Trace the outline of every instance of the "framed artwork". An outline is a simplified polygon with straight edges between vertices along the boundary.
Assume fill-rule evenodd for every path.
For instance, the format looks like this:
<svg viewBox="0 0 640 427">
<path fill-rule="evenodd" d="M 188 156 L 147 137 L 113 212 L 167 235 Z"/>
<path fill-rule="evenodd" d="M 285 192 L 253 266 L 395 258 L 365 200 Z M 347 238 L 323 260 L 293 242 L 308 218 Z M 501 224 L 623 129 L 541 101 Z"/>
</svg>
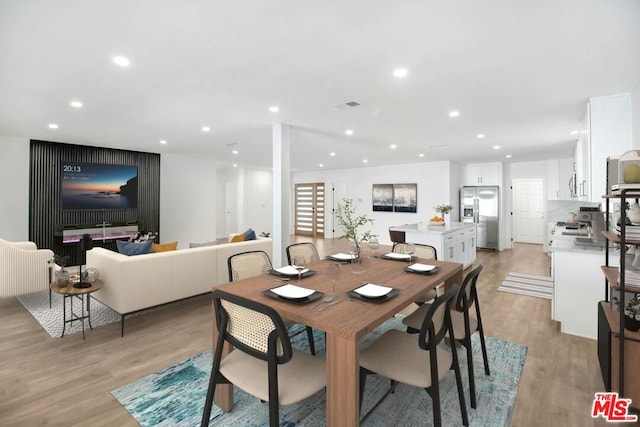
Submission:
<svg viewBox="0 0 640 427">
<path fill-rule="evenodd" d="M 417 213 L 417 184 L 393 184 L 393 206 L 395 212 L 402 212 Z"/>
<path fill-rule="evenodd" d="M 393 184 L 373 184 L 372 189 L 372 197 L 373 211 L 382 211 L 393 212 Z"/>
</svg>

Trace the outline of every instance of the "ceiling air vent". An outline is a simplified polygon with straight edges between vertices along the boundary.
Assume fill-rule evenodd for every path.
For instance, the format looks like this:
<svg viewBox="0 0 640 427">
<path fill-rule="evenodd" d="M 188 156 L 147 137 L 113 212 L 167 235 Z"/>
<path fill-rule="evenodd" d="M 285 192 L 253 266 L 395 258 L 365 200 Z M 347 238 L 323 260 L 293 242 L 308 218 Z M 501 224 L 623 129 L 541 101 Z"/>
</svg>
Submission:
<svg viewBox="0 0 640 427">
<path fill-rule="evenodd" d="M 354 108 L 360 106 L 360 103 L 352 100 L 353 101 L 350 101 L 342 103 L 335 105 L 336 108 L 344 110 L 347 109 Z"/>
</svg>

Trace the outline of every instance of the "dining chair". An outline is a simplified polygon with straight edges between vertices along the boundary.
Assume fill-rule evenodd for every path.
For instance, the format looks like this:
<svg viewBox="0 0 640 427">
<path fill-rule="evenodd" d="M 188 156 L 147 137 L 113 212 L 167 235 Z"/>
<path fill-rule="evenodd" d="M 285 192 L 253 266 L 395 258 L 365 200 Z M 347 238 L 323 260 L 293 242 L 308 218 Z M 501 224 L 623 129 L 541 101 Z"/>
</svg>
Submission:
<svg viewBox="0 0 640 427">
<path fill-rule="evenodd" d="M 457 353 L 455 345 L 450 346 L 450 352 L 440 345 L 447 333 L 453 334 L 450 307 L 459 286 L 455 285 L 429 305 L 426 315 L 423 317 L 419 335 L 408 334 L 399 330 L 389 330 L 371 345 L 360 352 L 360 401 L 362 406 L 367 374 L 377 374 L 389 378 L 391 382 L 391 387 L 381 400 L 394 391 L 398 382 L 425 389 L 432 399 L 434 425 L 438 427 L 442 425 L 440 395 L 440 383 L 450 370 L 454 369 L 463 424 L 468 427 L 469 423 Z M 363 421 L 377 406 L 379 402 L 363 417 Z"/>
<path fill-rule="evenodd" d="M 293 404 L 309 397 L 326 387 L 326 366 L 324 360 L 300 351 L 293 349 L 283 320 L 274 309 L 263 304 L 216 289 L 212 294 L 218 332 L 218 337 L 213 357 L 213 362 L 205 404 L 200 426 L 208 426 L 216 387 L 219 384 L 233 384 L 247 393 L 267 402 L 269 407 L 269 426 L 274 427 L 279 425 L 279 406 Z M 225 340 L 234 348 L 223 360 L 222 351 Z"/>
<path fill-rule="evenodd" d="M 389 231 L 390 239 L 394 244 L 399 243 L 404 243 L 405 241 L 405 232 L 403 231 L 398 231 L 392 230 L 389 227 Z"/>
<path fill-rule="evenodd" d="M 484 365 L 485 374 L 490 376 L 490 372 L 479 303 L 477 292 L 477 281 L 483 265 L 479 265 L 466 275 L 461 286 L 455 302 L 454 307 L 451 311 L 451 316 L 453 327 L 453 335 L 456 341 L 463 345 L 466 349 L 467 356 L 470 391 L 471 407 L 476 409 L 476 397 L 472 354 L 471 337 L 475 332 L 479 333 Z M 425 304 L 417 309 L 415 312 L 403 319 L 403 323 L 410 328 L 419 328 L 424 317 L 429 309 L 429 305 Z M 470 310 L 475 305 L 475 314 Z"/>
<path fill-rule="evenodd" d="M 430 245 L 422 244 L 412 244 L 415 249 L 414 255 L 420 258 L 437 260 L 437 252 L 436 248 Z M 437 293 L 436 289 L 432 289 L 421 295 L 418 299 L 414 301 L 416 304 L 421 305 L 436 298 L 437 297 Z M 405 253 L 405 250 L 408 243 L 396 243 L 393 247 L 392 252 L 397 253 Z"/>
<path fill-rule="evenodd" d="M 302 243 L 297 243 L 289 245 L 286 249 L 286 253 L 289 265 L 293 265 L 293 261 L 296 256 L 303 256 L 307 263 L 321 261 L 317 250 L 314 244 L 309 242 L 304 242 Z"/>
<path fill-rule="evenodd" d="M 269 270 L 273 269 L 271 261 L 267 253 L 263 251 L 248 251 L 229 256 L 227 261 L 228 267 L 229 281 L 232 282 L 247 278 L 270 274 Z M 313 334 L 313 329 L 309 326 L 305 325 L 304 329 L 296 332 L 291 335 L 292 337 L 306 331 L 311 354 L 315 356 L 315 344 Z M 285 319 L 286 327 L 296 324 L 295 322 Z"/>
</svg>

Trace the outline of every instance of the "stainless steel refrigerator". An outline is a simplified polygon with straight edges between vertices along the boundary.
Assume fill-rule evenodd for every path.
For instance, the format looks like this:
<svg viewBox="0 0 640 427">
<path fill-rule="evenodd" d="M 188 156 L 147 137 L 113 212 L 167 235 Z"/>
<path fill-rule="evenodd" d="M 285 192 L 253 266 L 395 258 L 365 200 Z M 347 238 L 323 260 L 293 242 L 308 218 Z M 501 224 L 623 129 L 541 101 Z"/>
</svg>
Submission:
<svg viewBox="0 0 640 427">
<path fill-rule="evenodd" d="M 500 210 L 499 199 L 499 186 L 466 186 L 461 188 L 460 193 L 460 221 L 464 223 L 476 223 L 476 246 L 479 248 L 491 249 L 498 250 L 499 228 L 500 221 L 499 214 Z"/>
</svg>

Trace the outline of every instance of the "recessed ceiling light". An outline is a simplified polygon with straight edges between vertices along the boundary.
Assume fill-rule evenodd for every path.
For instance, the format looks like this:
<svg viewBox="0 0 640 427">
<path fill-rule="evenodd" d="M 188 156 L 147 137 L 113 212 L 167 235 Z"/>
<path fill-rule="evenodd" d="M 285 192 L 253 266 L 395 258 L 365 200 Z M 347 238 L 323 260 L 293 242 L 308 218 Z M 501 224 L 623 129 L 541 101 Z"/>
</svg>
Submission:
<svg viewBox="0 0 640 427">
<path fill-rule="evenodd" d="M 511 154 L 508 154 L 504 157 L 509 158 L 513 157 L 512 156 Z"/>
<path fill-rule="evenodd" d="M 130 61 L 128 58 L 121 56 L 117 56 L 113 57 L 113 62 L 117 65 L 121 67 L 127 67 L 130 65 Z"/>
<path fill-rule="evenodd" d="M 235 155 L 239 154 L 238 153 L 238 150 L 234 150 L 231 152 Z"/>
<path fill-rule="evenodd" d="M 573 130 L 569 133 L 572 135 L 576 135 L 580 132 L 577 130 Z"/>
<path fill-rule="evenodd" d="M 449 116 L 453 118 L 458 117 L 460 115 L 459 111 L 454 110 L 449 112 Z"/>
<path fill-rule="evenodd" d="M 330 156 L 334 157 L 335 155 L 336 157 L 336 153 L 334 152 L 330 152 Z"/>
<path fill-rule="evenodd" d="M 279 107 L 277 106 L 271 106 L 270 108 L 269 106 L 269 111 L 273 113 L 275 113 L 279 112 Z"/>
<path fill-rule="evenodd" d="M 83 107 L 83 103 L 79 101 L 71 101 L 70 104 L 71 107 L 76 108 L 81 108 Z"/>
<path fill-rule="evenodd" d="M 393 71 L 393 75 L 398 78 L 405 78 L 408 74 L 408 70 L 405 68 L 398 68 Z"/>
<path fill-rule="evenodd" d="M 59 125 L 55 123 L 52 123 L 48 124 L 48 126 L 50 129 L 58 129 Z"/>
<path fill-rule="evenodd" d="M 324 167 L 324 164 L 323 163 L 319 163 L 319 167 L 322 167 L 320 168 Z"/>
<path fill-rule="evenodd" d="M 234 164 L 232 165 L 235 169 L 238 165 L 234 163 Z"/>
<path fill-rule="evenodd" d="M 496 146 L 493 146 L 494 151 L 495 150 L 499 150 L 501 147 L 498 145 L 494 145 Z"/>
<path fill-rule="evenodd" d="M 200 129 L 204 132 L 208 132 L 210 131 L 210 127 L 206 126 L 204 126 Z"/>
<path fill-rule="evenodd" d="M 480 133 L 480 134 L 475 135 L 477 136 L 477 138 L 481 139 L 485 138 L 485 134 Z"/>
<path fill-rule="evenodd" d="M 345 134 L 351 136 L 349 135 L 353 135 L 353 133 L 354 133 L 352 129 L 347 129 L 346 131 L 345 129 Z"/>
<path fill-rule="evenodd" d="M 368 160 L 367 159 L 363 159 L 363 163 L 368 163 Z"/>
<path fill-rule="evenodd" d="M 391 149 L 395 149 L 397 148 L 397 144 L 391 144 L 390 147 Z"/>
<path fill-rule="evenodd" d="M 425 156 L 424 153 L 421 153 L 417 156 L 420 157 L 421 157 L 421 158 Z"/>
<path fill-rule="evenodd" d="M 160 140 L 159 143 L 164 145 L 168 143 L 167 142 L 166 140 Z"/>
</svg>

